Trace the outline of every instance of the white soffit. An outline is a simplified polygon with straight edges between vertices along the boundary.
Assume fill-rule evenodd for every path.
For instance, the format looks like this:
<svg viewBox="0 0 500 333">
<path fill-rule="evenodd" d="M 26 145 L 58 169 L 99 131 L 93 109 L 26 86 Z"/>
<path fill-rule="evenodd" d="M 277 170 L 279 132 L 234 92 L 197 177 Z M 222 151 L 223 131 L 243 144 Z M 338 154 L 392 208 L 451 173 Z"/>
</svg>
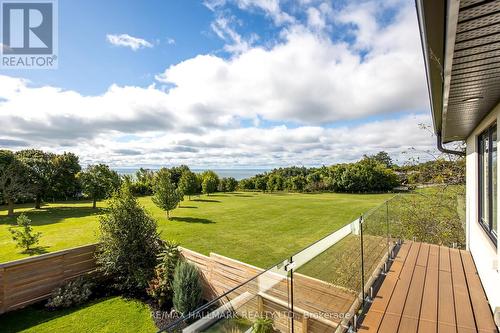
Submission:
<svg viewBox="0 0 500 333">
<path fill-rule="evenodd" d="M 446 42 L 445 46 L 443 94 L 443 112 L 442 127 L 443 141 L 447 142 L 466 139 L 477 125 L 500 101 L 500 0 L 448 0 L 446 28 Z"/>
</svg>

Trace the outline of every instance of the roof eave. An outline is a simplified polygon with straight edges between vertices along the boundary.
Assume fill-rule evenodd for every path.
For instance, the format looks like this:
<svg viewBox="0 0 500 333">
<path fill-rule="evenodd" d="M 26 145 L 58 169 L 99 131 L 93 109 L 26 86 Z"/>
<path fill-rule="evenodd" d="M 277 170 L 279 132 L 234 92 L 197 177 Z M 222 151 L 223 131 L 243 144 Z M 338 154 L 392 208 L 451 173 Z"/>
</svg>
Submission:
<svg viewBox="0 0 500 333">
<path fill-rule="evenodd" d="M 434 130 L 436 134 L 442 133 L 443 115 L 443 107 L 444 69 L 443 62 L 445 51 L 446 1 L 438 0 L 416 0 L 416 4 L 423 54 L 424 58 L 430 104 L 433 121 Z"/>
</svg>

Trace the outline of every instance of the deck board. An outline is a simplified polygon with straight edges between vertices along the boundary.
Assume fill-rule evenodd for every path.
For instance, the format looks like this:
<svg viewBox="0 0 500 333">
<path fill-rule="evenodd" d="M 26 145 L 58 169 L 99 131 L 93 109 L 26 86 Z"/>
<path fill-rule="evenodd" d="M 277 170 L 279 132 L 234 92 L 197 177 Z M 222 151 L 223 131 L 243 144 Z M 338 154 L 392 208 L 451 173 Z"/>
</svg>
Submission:
<svg viewBox="0 0 500 333">
<path fill-rule="evenodd" d="M 439 266 L 438 307 L 438 332 L 441 333 L 456 332 L 456 325 L 455 310 L 453 288 L 453 284 L 451 270 L 449 251 L 449 248 L 441 246 L 439 251 L 440 255 Z"/>
<path fill-rule="evenodd" d="M 455 306 L 457 326 L 458 333 L 471 333 L 476 331 L 472 307 L 470 300 L 465 276 L 461 258 L 460 251 L 456 249 L 452 249 L 450 252 L 450 257 L 453 282 L 453 290 L 455 302 Z"/>
<path fill-rule="evenodd" d="M 400 275 L 399 279 L 396 284 L 393 294 L 389 303 L 384 317 L 389 317 L 391 319 L 383 320 L 380 326 L 379 331 L 387 333 L 397 332 L 402 314 L 404 305 L 406 301 L 411 281 L 414 274 L 414 270 L 416 266 L 416 262 L 420 248 L 420 243 L 413 243 Z"/>
<path fill-rule="evenodd" d="M 414 333 L 418 332 L 425 333 L 470 333 L 474 332 L 487 333 L 498 332 L 471 255 L 466 251 L 422 243 L 412 242 L 405 242 L 402 246 L 378 292 L 358 331 L 388 333 L 395 332 Z"/>
<path fill-rule="evenodd" d="M 491 333 L 498 332 L 491 314 L 490 308 L 486 297 L 474 263 L 471 254 L 461 251 L 461 255 L 469 292 L 471 302 L 473 309 L 477 331 L 481 333 Z"/>
<path fill-rule="evenodd" d="M 421 244 L 419 253 L 407 297 L 399 327 L 400 332 L 416 333 L 418 329 L 418 320 L 420 313 L 423 292 L 426 273 L 426 269 L 429 252 L 429 244 Z"/>
<path fill-rule="evenodd" d="M 403 265 L 410 250 L 411 243 L 404 243 L 396 256 L 396 257 L 383 284 L 374 298 L 372 306 L 371 305 L 372 315 L 370 318 L 366 318 L 360 330 L 362 331 L 369 327 L 371 328 L 370 332 L 376 332 L 381 322 L 388 304 L 400 275 Z"/>
<path fill-rule="evenodd" d="M 425 280 L 422 300 L 422 304 L 426 304 L 421 309 L 419 320 L 418 329 L 418 333 L 433 333 L 437 332 L 437 324 L 438 294 L 437 295 L 438 286 L 439 253 L 439 247 L 435 245 L 430 245 L 426 271 L 426 276 Z"/>
</svg>

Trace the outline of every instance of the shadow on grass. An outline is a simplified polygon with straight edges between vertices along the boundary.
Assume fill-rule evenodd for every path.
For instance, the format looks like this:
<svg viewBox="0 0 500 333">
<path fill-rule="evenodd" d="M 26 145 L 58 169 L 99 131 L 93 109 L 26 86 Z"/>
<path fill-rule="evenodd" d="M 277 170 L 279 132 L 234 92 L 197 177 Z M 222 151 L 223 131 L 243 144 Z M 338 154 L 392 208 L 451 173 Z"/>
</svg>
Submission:
<svg viewBox="0 0 500 333">
<path fill-rule="evenodd" d="M 237 193 L 239 194 L 233 194 L 233 196 L 240 197 L 252 197 L 255 195 L 241 194 Z"/>
<path fill-rule="evenodd" d="M 32 226 L 38 226 L 51 224 L 60 222 L 65 219 L 70 218 L 80 218 L 101 215 L 105 213 L 105 209 L 101 208 L 83 207 L 73 207 L 70 206 L 66 207 L 43 207 L 40 209 L 33 209 L 28 211 L 16 212 L 14 217 L 0 216 L 0 224 L 15 224 L 17 216 L 18 216 L 22 213 L 26 214 L 32 221 Z"/>
<path fill-rule="evenodd" d="M 31 256 L 33 255 L 37 255 L 44 254 L 50 252 L 46 249 L 50 248 L 47 246 L 40 246 L 27 250 L 26 250 L 21 253 L 26 254 Z"/>
<path fill-rule="evenodd" d="M 211 220 L 202 218 L 186 217 L 171 217 L 170 221 L 182 222 L 191 223 L 210 224 L 214 224 L 215 222 Z"/>
<path fill-rule="evenodd" d="M 198 209 L 198 207 L 194 206 L 188 206 L 182 205 L 177 208 L 181 208 L 194 209 Z"/>
<path fill-rule="evenodd" d="M 200 202 L 210 202 L 219 203 L 222 201 L 210 199 L 195 199 L 191 201 Z"/>
</svg>

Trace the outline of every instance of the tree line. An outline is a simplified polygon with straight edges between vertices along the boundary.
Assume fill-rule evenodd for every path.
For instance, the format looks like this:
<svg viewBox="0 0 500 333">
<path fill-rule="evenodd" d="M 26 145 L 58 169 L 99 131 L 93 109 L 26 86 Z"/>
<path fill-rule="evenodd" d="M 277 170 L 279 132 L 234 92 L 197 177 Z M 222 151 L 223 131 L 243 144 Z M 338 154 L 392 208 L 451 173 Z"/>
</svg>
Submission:
<svg viewBox="0 0 500 333">
<path fill-rule="evenodd" d="M 243 190 L 255 190 L 266 192 L 286 191 L 291 192 L 323 192 L 327 191 L 353 193 L 373 193 L 390 191 L 400 186 L 405 186 L 411 188 L 425 184 L 465 184 L 465 159 L 446 156 L 435 158 L 429 161 L 421 162 L 411 159 L 402 165 L 397 165 L 387 152 L 382 151 L 372 155 L 366 155 L 357 162 L 336 164 L 330 166 L 314 167 L 310 168 L 293 166 L 284 168 L 279 168 L 248 178 L 239 181 L 239 188 Z"/>
<path fill-rule="evenodd" d="M 309 168 L 296 166 L 284 168 L 278 168 L 271 171 L 248 178 L 240 181 L 240 188 L 248 190 L 257 190 L 265 192 L 285 191 L 298 192 L 320 192 L 325 191 L 359 193 L 391 191 L 395 187 L 400 185 L 400 179 L 394 169 L 394 165 L 389 155 L 383 151 L 377 154 L 370 156 L 365 156 L 359 161 L 352 163 L 345 163 L 326 166 Z"/>
<path fill-rule="evenodd" d="M 14 216 L 14 203 L 25 202 L 34 202 L 35 209 L 40 209 L 43 202 L 61 200 L 87 198 L 92 200 L 92 207 L 96 208 L 97 201 L 110 197 L 124 182 L 135 196 L 148 195 L 154 195 L 153 199 L 157 205 L 168 211 L 174 208 L 185 196 L 189 197 L 203 193 L 209 195 L 217 191 L 224 192 L 231 192 L 236 190 L 238 183 L 233 177 L 221 178 L 214 172 L 209 170 L 199 174 L 193 172 L 185 165 L 169 168 L 162 168 L 156 171 L 141 168 L 134 177 L 128 175 L 122 176 L 105 164 L 95 164 L 82 168 L 76 155 L 72 153 L 57 154 L 34 149 L 16 151 L 0 150 L 0 204 L 6 203 L 8 207 L 8 216 Z"/>
<path fill-rule="evenodd" d="M 199 173 L 192 172 L 187 165 L 183 165 L 155 170 L 140 168 L 134 176 L 128 175 L 121 176 L 105 164 L 88 165 L 84 170 L 80 165 L 78 156 L 72 153 L 57 154 L 33 149 L 28 149 L 15 152 L 0 149 L 0 203 L 8 204 L 8 215 L 13 216 L 15 202 L 34 202 L 35 208 L 40 209 L 42 202 L 84 198 L 92 199 L 94 209 L 97 201 L 110 197 L 124 182 L 134 196 L 152 195 L 154 203 L 169 213 L 187 196 L 190 200 L 193 195 L 205 194 L 209 195 L 215 192 L 232 192 L 237 189 L 267 192 L 287 191 L 292 192 L 321 192 L 326 191 L 356 193 L 387 192 L 400 185 L 410 185 L 426 183 L 444 183 L 463 184 L 465 177 L 465 164 L 463 159 L 450 160 L 438 159 L 422 163 L 412 163 L 402 166 L 396 165 L 388 154 L 382 151 L 374 155 L 365 156 L 357 162 L 310 168 L 296 166 L 280 168 L 238 181 L 234 177 L 221 178 L 213 171 L 209 170 Z"/>
</svg>

